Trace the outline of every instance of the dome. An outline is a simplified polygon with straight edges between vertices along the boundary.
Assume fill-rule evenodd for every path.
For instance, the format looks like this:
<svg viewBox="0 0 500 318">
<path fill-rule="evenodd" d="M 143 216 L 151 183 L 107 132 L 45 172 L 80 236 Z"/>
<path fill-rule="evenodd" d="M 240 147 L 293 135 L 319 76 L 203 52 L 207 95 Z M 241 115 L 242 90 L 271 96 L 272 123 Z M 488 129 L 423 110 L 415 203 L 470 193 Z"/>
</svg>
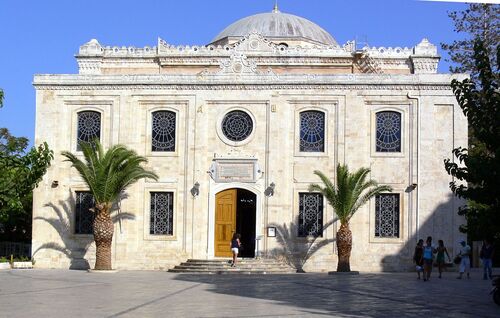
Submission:
<svg viewBox="0 0 500 318">
<path fill-rule="evenodd" d="M 318 25 L 304 18 L 289 14 L 281 13 L 276 9 L 269 13 L 262 13 L 243 18 L 235 22 L 227 27 L 214 38 L 212 42 L 216 42 L 227 37 L 243 37 L 252 32 L 257 32 L 261 34 L 266 38 L 273 40 L 273 38 L 304 39 L 302 40 L 328 45 L 337 45 L 337 43 L 331 35 Z"/>
</svg>

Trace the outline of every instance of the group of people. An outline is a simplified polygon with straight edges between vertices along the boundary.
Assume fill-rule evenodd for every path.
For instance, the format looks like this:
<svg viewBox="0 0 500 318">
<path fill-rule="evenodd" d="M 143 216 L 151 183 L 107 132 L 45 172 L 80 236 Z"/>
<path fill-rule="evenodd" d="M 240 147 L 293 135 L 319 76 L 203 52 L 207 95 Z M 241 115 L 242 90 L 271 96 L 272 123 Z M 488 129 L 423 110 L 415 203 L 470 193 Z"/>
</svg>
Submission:
<svg viewBox="0 0 500 318">
<path fill-rule="evenodd" d="M 421 272 L 423 272 L 423 281 L 429 281 L 434 263 L 434 256 L 436 253 L 436 262 L 439 272 L 438 278 L 442 278 L 442 273 L 446 265 L 445 256 L 447 257 L 449 262 L 451 262 L 451 258 L 444 244 L 443 240 L 438 240 L 438 246 L 436 247 L 432 245 L 432 237 L 428 236 L 424 245 L 423 239 L 419 240 L 415 249 L 413 259 L 416 265 L 417 277 L 419 280 L 421 277 Z M 464 239 L 459 242 L 461 246 L 460 251 L 457 256 L 455 256 L 454 261 L 459 267 L 459 276 L 456 278 L 461 280 L 465 272 L 468 278 L 470 278 L 470 264 L 471 248 Z M 491 240 L 484 240 L 480 255 L 483 265 L 484 274 L 482 279 L 492 279 L 492 270 L 493 246 Z"/>
</svg>

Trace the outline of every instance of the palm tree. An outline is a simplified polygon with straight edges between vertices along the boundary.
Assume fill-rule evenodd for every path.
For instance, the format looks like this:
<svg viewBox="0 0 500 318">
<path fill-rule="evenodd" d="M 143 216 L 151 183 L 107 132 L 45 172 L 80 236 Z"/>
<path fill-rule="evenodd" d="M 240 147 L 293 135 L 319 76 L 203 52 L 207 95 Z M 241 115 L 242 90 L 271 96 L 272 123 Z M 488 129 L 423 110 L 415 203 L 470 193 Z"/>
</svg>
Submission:
<svg viewBox="0 0 500 318">
<path fill-rule="evenodd" d="M 61 152 L 79 173 L 89 188 L 94 198 L 95 206 L 91 211 L 95 214 L 93 225 L 93 230 L 94 240 L 96 244 L 96 255 L 95 270 L 111 270 L 111 247 L 114 229 L 111 214 L 113 203 L 117 201 L 124 190 L 130 185 L 143 178 L 149 178 L 157 181 L 158 177 L 154 172 L 145 170 L 140 164 L 148 162 L 146 158 L 137 155 L 135 151 L 127 149 L 124 145 L 115 145 L 105 152 L 100 142 L 97 140 L 91 143 L 84 142 L 80 143 L 85 162 L 81 160 L 71 153 L 66 151 Z"/>
<path fill-rule="evenodd" d="M 339 259 L 337 269 L 338 272 L 350 272 L 350 258 L 352 247 L 352 233 L 349 228 L 349 221 L 358 209 L 373 197 L 381 193 L 393 191 L 391 187 L 386 185 L 379 185 L 376 181 L 372 179 L 365 181 L 371 169 L 365 168 L 361 168 L 353 173 L 350 173 L 347 165 L 343 165 L 337 164 L 336 185 L 326 176 L 320 171 L 313 172 L 323 181 L 324 188 L 317 184 L 310 184 L 309 191 L 313 191 L 321 193 L 327 200 L 334 210 L 341 224 L 336 236 L 338 256 Z"/>
</svg>

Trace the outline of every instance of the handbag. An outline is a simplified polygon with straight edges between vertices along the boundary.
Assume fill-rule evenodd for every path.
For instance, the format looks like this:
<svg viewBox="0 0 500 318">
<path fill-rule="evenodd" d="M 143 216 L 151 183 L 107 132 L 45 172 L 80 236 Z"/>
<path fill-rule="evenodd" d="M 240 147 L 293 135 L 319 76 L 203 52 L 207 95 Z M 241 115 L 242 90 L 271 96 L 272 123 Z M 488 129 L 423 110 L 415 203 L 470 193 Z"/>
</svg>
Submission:
<svg viewBox="0 0 500 318">
<path fill-rule="evenodd" d="M 458 265 L 459 263 L 460 265 L 461 261 L 462 257 L 459 255 L 458 255 L 453 259 L 453 263 Z"/>
</svg>

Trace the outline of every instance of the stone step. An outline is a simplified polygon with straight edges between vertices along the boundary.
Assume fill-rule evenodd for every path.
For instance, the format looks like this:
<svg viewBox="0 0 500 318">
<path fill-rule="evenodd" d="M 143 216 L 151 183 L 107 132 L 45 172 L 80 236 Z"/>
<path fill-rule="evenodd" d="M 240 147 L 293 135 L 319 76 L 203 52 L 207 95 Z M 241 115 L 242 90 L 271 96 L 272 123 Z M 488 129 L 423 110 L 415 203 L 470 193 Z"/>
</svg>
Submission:
<svg viewBox="0 0 500 318">
<path fill-rule="evenodd" d="M 219 263 L 215 264 L 203 263 L 198 263 L 184 262 L 186 263 L 181 263 L 180 266 L 202 267 L 229 267 L 232 265 L 229 263 Z M 283 264 L 277 264 L 273 263 L 263 264 L 253 263 L 255 264 L 237 262 L 237 266 L 248 267 L 288 267 L 287 265 Z"/>
<path fill-rule="evenodd" d="M 290 269 L 252 269 L 230 268 L 221 270 L 211 269 L 188 269 L 184 268 L 180 269 L 175 268 L 173 269 L 169 269 L 168 272 L 181 273 L 193 273 L 216 274 L 288 274 L 295 273 L 295 271 Z"/>
<path fill-rule="evenodd" d="M 238 259 L 237 266 L 235 267 L 231 267 L 231 259 L 214 259 L 210 260 L 198 259 L 188 259 L 187 261 L 180 264 L 171 269 L 167 270 L 170 272 L 181 273 L 194 273 L 217 274 L 282 274 L 293 273 L 296 271 L 287 265 L 272 259 Z"/>
</svg>

